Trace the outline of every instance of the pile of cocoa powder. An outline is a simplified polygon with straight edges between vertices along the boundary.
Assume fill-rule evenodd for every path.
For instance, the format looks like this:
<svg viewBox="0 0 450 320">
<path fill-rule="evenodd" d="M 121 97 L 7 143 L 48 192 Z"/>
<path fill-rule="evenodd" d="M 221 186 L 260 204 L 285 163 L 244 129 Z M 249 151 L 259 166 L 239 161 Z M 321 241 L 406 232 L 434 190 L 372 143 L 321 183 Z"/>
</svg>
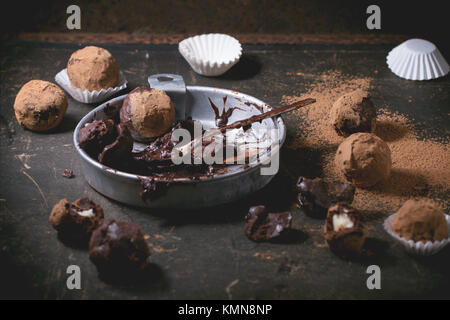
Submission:
<svg viewBox="0 0 450 320">
<path fill-rule="evenodd" d="M 360 210 L 374 213 L 379 211 L 394 212 L 409 198 L 432 198 L 445 210 L 448 206 L 449 200 L 445 195 L 442 199 L 439 195 L 448 194 L 450 183 L 450 151 L 448 147 L 448 141 L 424 140 L 418 137 L 412 120 L 403 115 L 391 112 L 377 105 L 377 122 L 376 135 L 383 139 L 389 145 L 392 156 L 392 173 L 389 179 L 369 189 L 357 188 L 353 205 Z M 287 147 L 293 149 L 302 149 L 306 148 L 319 149 L 322 155 L 323 179 L 346 181 L 337 171 L 334 165 L 334 156 L 337 148 L 344 138 L 339 136 L 329 122 L 329 112 L 333 104 L 341 95 L 359 88 L 371 91 L 371 78 L 358 78 L 350 79 L 338 72 L 332 71 L 319 76 L 313 87 L 299 97 L 291 96 L 283 96 L 283 102 L 288 103 L 311 96 L 316 99 L 316 103 L 295 111 L 294 116 L 302 119 L 301 125 L 295 133 L 293 139 L 287 143 Z"/>
</svg>

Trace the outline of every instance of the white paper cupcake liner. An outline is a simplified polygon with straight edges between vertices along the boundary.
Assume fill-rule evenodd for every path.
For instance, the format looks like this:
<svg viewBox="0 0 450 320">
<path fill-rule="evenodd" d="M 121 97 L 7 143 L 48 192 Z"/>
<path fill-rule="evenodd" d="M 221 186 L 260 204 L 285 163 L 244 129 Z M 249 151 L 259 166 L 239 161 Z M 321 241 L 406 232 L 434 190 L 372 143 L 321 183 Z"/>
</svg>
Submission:
<svg viewBox="0 0 450 320">
<path fill-rule="evenodd" d="M 422 256 L 429 256 L 435 254 L 445 247 L 450 241 L 450 236 L 449 237 L 440 241 L 433 241 L 435 242 L 428 241 L 424 243 L 420 241 L 416 242 L 412 240 L 408 240 L 395 234 L 392 228 L 392 224 L 395 214 L 391 214 L 384 222 L 384 228 L 387 232 L 390 235 L 399 243 L 405 248 L 407 252 L 415 255 Z M 450 216 L 445 214 L 445 218 L 447 222 L 449 233 L 450 234 Z"/>
<path fill-rule="evenodd" d="M 390 51 L 387 57 L 387 63 L 392 72 L 398 76 L 410 80 L 429 80 L 445 76 L 450 71 L 450 67 L 445 59 L 435 45 L 428 41 L 420 39 L 410 39 L 399 45 Z"/>
<path fill-rule="evenodd" d="M 67 71 L 67 69 L 64 69 L 55 76 L 55 81 L 67 92 L 76 100 L 83 103 L 96 103 L 104 101 L 111 96 L 127 87 L 127 81 L 125 77 L 121 71 L 119 77 L 119 85 L 113 88 L 104 89 L 91 91 L 85 90 L 84 91 L 79 88 L 72 87 Z"/>
<path fill-rule="evenodd" d="M 204 34 L 185 39 L 179 43 L 179 51 L 196 73 L 206 76 L 218 76 L 229 70 L 232 66 L 238 62 L 242 54 L 242 47 L 238 40 L 226 34 Z"/>
</svg>

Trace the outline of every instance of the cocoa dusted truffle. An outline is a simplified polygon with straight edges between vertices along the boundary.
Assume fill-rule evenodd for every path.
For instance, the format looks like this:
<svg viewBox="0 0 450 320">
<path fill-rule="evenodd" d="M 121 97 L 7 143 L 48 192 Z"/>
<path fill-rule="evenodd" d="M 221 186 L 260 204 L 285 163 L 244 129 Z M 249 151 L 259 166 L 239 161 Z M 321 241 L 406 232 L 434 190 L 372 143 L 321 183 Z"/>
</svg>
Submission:
<svg viewBox="0 0 450 320">
<path fill-rule="evenodd" d="M 72 242 L 86 245 L 94 229 L 98 226 L 104 215 L 102 208 L 87 198 L 82 198 L 71 203 L 66 199 L 64 198 L 54 205 L 49 217 L 49 221 L 54 228 L 55 228 L 62 239 Z"/>
<path fill-rule="evenodd" d="M 376 110 L 371 100 L 368 92 L 364 90 L 359 89 L 349 93 L 345 94 L 338 99 L 333 105 L 330 112 L 331 123 L 339 135 L 346 136 L 359 132 L 374 132 L 376 125 Z"/>
<path fill-rule="evenodd" d="M 31 80 L 22 87 L 16 97 L 14 105 L 15 116 L 20 125 L 32 131 L 47 131 L 56 127 L 60 124 L 67 110 L 68 102 L 64 92 L 56 85 L 47 81 L 35 80 Z"/>
<path fill-rule="evenodd" d="M 120 122 L 127 126 L 133 138 L 138 141 L 147 142 L 156 137 L 160 136 L 170 129 L 175 119 L 175 111 L 174 106 L 169 96 L 163 91 L 147 87 L 138 87 L 129 93 L 124 100 L 120 113 Z"/>
<path fill-rule="evenodd" d="M 143 270 L 148 264 L 147 259 L 151 254 L 140 227 L 133 223 L 111 219 L 105 219 L 93 233 L 89 245 L 89 258 L 96 266 L 100 274 L 108 275 L 117 274 L 122 276 L 127 273 Z"/>
<path fill-rule="evenodd" d="M 292 221 L 292 216 L 289 212 L 273 213 L 268 212 L 265 206 L 260 205 L 260 206 L 251 207 L 246 217 L 245 233 L 248 238 L 254 241 L 265 241 L 280 237 L 290 229 Z"/>
<path fill-rule="evenodd" d="M 101 119 L 85 124 L 85 126 L 79 130 L 77 138 L 79 146 L 88 153 L 91 157 L 96 158 L 98 154 L 102 151 L 105 146 L 111 144 L 114 140 L 116 135 L 115 130 L 115 124 L 113 120 L 107 119 Z"/>
<path fill-rule="evenodd" d="M 403 205 L 395 215 L 392 224 L 392 228 L 395 233 L 407 240 L 412 240 L 416 242 L 420 241 L 424 242 L 431 241 L 439 241 L 448 238 L 448 224 L 442 211 L 430 200 L 414 200 L 412 199 L 405 202 Z"/>
<path fill-rule="evenodd" d="M 341 256 L 357 256 L 361 254 L 365 242 L 364 229 L 362 224 L 359 219 L 357 211 L 348 204 L 344 202 L 339 202 L 329 208 L 324 227 L 324 237 L 331 251 Z"/>
<path fill-rule="evenodd" d="M 119 68 L 115 59 L 106 49 L 94 46 L 88 46 L 84 48 L 76 51 L 70 57 L 67 66 L 67 71 L 72 87 L 79 88 L 84 91 L 85 90 L 91 91 L 111 88 L 118 86 L 119 76 Z"/>
<path fill-rule="evenodd" d="M 387 144 L 381 138 L 369 133 L 354 133 L 343 141 L 338 148 L 335 158 L 335 164 L 337 168 L 349 182 L 353 183 L 358 187 L 364 188 L 372 186 L 381 181 L 386 179 L 390 176 L 391 168 L 391 153 Z"/>
<path fill-rule="evenodd" d="M 298 180 L 296 187 L 299 193 L 297 198 L 299 206 L 303 209 L 307 215 L 317 218 L 325 218 L 328 208 L 333 204 L 342 201 L 350 203 L 353 201 L 355 190 L 355 185 L 337 182 L 328 182 L 320 178 L 310 179 L 301 176 Z"/>
</svg>

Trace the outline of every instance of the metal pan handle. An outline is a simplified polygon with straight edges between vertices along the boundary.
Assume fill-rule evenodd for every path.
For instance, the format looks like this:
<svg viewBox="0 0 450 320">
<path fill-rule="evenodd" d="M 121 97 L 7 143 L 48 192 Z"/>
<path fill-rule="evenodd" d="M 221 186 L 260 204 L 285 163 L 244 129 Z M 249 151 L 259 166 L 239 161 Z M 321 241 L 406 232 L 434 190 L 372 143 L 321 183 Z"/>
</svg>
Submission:
<svg viewBox="0 0 450 320">
<path fill-rule="evenodd" d="M 175 110 L 175 120 L 186 120 L 186 88 L 185 83 L 182 76 L 173 74 L 156 74 L 148 77 L 148 82 L 151 88 L 153 88 L 165 91 L 169 96 L 174 104 Z"/>
</svg>

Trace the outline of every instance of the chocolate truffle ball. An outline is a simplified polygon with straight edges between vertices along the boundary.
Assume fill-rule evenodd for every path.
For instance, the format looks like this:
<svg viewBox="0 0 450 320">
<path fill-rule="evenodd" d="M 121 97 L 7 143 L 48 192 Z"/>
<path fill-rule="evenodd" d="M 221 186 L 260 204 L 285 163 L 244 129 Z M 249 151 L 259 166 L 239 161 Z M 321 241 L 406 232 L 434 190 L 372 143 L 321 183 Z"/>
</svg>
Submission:
<svg viewBox="0 0 450 320">
<path fill-rule="evenodd" d="M 448 238 L 448 226 L 444 214 L 432 201 L 426 200 L 414 200 L 412 199 L 405 202 L 403 205 L 395 215 L 392 224 L 392 228 L 395 233 L 409 241 L 409 240 L 426 242 L 429 241 L 439 241 Z"/>
<path fill-rule="evenodd" d="M 339 255 L 346 256 L 356 256 L 361 253 L 365 242 L 364 229 L 359 217 L 358 212 L 348 204 L 344 202 L 339 202 L 329 208 L 324 228 L 324 237 L 331 251 Z"/>
<path fill-rule="evenodd" d="M 96 159 L 98 155 L 103 149 L 107 145 L 112 144 L 116 137 L 115 126 L 114 121 L 109 119 L 102 119 L 100 120 L 95 120 L 92 122 L 85 124 L 79 131 L 77 137 L 78 143 L 80 147 L 84 150 L 92 157 Z"/>
<path fill-rule="evenodd" d="M 133 223 L 111 219 L 105 219 L 93 233 L 89 245 L 89 258 L 96 266 L 100 274 L 119 274 L 138 271 L 143 269 L 148 265 L 147 258 L 151 255 L 150 251 L 139 226 Z"/>
<path fill-rule="evenodd" d="M 283 235 L 290 229 L 292 221 L 292 216 L 289 212 L 273 213 L 268 212 L 265 206 L 257 206 L 251 207 L 246 217 L 245 233 L 248 238 L 254 241 L 265 241 L 277 238 Z"/>
<path fill-rule="evenodd" d="M 369 133 L 356 133 L 345 139 L 338 148 L 335 158 L 335 164 L 337 168 L 345 177 L 349 181 L 359 187 L 363 188 L 372 186 L 379 182 L 388 178 L 391 171 L 391 153 L 387 144 L 381 138 Z"/>
<path fill-rule="evenodd" d="M 76 51 L 70 57 L 67 66 L 67 71 L 72 87 L 79 88 L 84 91 L 85 90 L 91 91 L 111 88 L 118 86 L 119 76 L 119 69 L 116 61 L 109 51 L 99 47 L 93 46 L 88 46 L 84 48 Z"/>
<path fill-rule="evenodd" d="M 376 124 L 376 110 L 367 91 L 359 89 L 349 93 L 345 94 L 342 96 L 334 103 L 330 112 L 330 117 L 331 123 L 339 135 L 346 136 L 359 132 L 374 132 Z"/>
<path fill-rule="evenodd" d="M 81 244 L 87 244 L 94 229 L 98 226 L 104 215 L 102 208 L 87 198 L 82 198 L 70 203 L 65 198 L 56 203 L 50 214 L 49 219 L 50 224 L 55 228 L 62 239 Z"/>
<path fill-rule="evenodd" d="M 129 93 L 124 100 L 120 113 L 120 121 L 128 127 L 133 138 L 138 141 L 146 142 L 165 133 L 170 128 L 174 121 L 175 115 L 175 110 L 170 98 L 164 91 L 147 87 L 138 87 Z"/>
<path fill-rule="evenodd" d="M 335 181 L 326 181 L 320 178 L 310 179 L 304 177 L 300 177 L 297 182 L 296 188 L 299 191 L 297 200 L 299 205 L 305 212 L 308 215 L 315 218 L 325 218 L 329 207 L 333 204 L 342 201 L 350 203 L 353 201 L 355 190 L 355 186 L 351 184 L 348 184 Z"/>
<path fill-rule="evenodd" d="M 22 87 L 16 97 L 14 105 L 15 116 L 20 125 L 32 131 L 46 131 L 57 127 L 61 122 L 66 112 L 68 105 L 67 99 L 63 91 L 56 85 L 47 81 L 35 80 L 31 80 Z"/>
</svg>

